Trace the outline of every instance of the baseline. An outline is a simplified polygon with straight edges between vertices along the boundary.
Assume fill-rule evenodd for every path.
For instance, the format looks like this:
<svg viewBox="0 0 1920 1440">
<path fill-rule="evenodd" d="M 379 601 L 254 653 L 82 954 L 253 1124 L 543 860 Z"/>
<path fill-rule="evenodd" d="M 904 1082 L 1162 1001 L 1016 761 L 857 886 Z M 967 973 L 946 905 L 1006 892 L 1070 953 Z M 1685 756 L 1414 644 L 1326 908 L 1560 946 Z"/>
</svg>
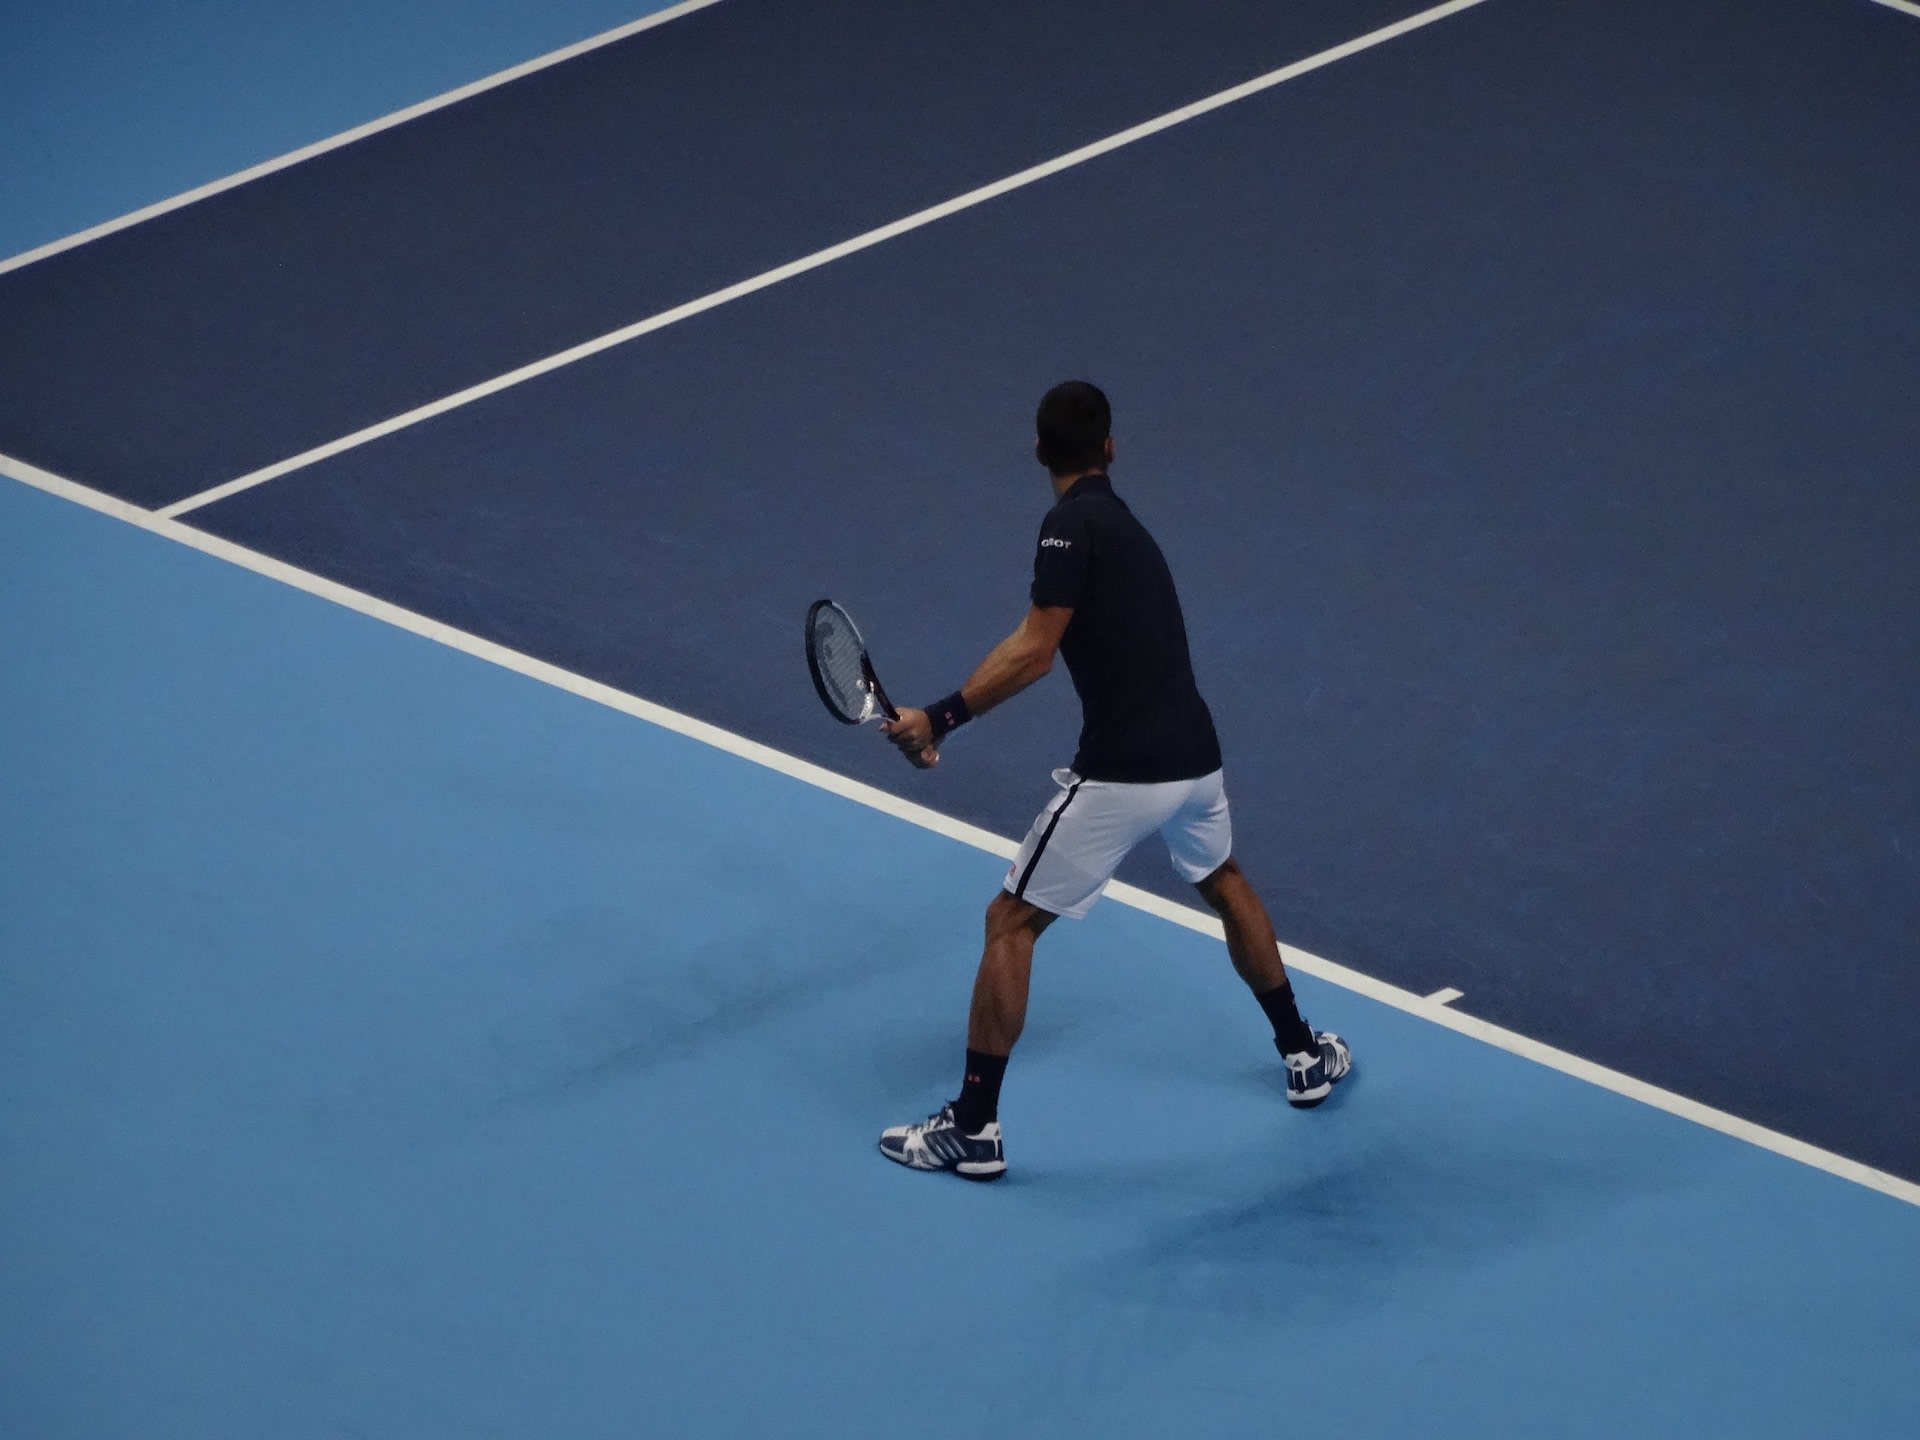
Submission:
<svg viewBox="0 0 1920 1440">
<path fill-rule="evenodd" d="M 463 631 L 1 454 L 0 474 L 391 625 L 710 746 L 996 856 L 1010 860 L 1019 848 L 1013 841 L 715 726 Z M 1920 1208 L 1920 1185 L 1457 1011 L 1447 1002 L 1419 995 L 1282 943 L 1284 962 L 1307 974 L 1559 1072 Z M 1120 903 L 1213 938 L 1225 940 L 1219 919 L 1126 884 L 1113 884 L 1106 893 Z"/>
<path fill-rule="evenodd" d="M 161 507 L 155 513 L 164 518 L 175 518 L 657 331 L 1022 188 L 1475 7 L 1486 0 L 1447 0 L 1437 5 L 1021 171 L 613 331 Z"/>
</svg>

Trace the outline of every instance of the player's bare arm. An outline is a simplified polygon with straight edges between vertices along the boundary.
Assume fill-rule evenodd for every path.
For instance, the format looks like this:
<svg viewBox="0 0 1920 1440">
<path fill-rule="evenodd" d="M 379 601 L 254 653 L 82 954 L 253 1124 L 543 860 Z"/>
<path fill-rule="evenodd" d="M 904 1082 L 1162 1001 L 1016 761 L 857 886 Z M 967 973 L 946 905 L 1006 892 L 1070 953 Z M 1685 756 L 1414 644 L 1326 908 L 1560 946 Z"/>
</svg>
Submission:
<svg viewBox="0 0 1920 1440">
<path fill-rule="evenodd" d="M 958 691 L 970 716 L 977 716 L 1026 689 L 1051 671 L 1064 633 L 1074 613 L 1073 608 L 1033 606 L 1013 632 L 997 644 Z M 899 720 L 882 724 L 881 729 L 916 768 L 930 768 L 937 757 L 935 727 L 926 710 L 902 706 Z"/>
</svg>

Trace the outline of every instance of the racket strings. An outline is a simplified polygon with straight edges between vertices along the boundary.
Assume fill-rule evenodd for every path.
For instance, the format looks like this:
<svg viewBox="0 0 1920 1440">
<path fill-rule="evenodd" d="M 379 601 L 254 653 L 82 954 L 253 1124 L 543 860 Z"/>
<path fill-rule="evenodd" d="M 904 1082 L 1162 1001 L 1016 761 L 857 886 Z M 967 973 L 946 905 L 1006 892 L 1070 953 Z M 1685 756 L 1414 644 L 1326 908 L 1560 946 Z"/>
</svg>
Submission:
<svg viewBox="0 0 1920 1440">
<path fill-rule="evenodd" d="M 845 718 L 857 722 L 870 718 L 875 706 L 871 685 L 867 678 L 864 643 L 858 633 L 836 606 L 819 610 L 814 619 L 813 636 L 814 654 L 822 686 L 828 698 Z"/>
</svg>

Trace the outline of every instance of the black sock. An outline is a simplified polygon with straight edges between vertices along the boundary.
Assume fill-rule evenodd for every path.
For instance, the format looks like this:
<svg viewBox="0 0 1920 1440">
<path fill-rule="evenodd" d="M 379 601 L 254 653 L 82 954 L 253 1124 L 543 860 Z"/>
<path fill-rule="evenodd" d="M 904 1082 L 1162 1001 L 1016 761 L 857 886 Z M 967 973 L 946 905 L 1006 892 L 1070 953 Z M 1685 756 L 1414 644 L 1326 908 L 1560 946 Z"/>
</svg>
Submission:
<svg viewBox="0 0 1920 1440">
<path fill-rule="evenodd" d="M 1273 1026 L 1277 1046 L 1282 1054 L 1313 1053 L 1318 1049 L 1316 1035 L 1299 1014 L 1290 981 L 1284 981 L 1281 985 L 1255 997 Z"/>
<path fill-rule="evenodd" d="M 1008 1060 L 1007 1056 L 993 1056 L 970 1049 L 966 1050 L 966 1067 L 961 1093 L 953 1103 L 955 1120 L 963 1134 L 976 1134 L 988 1124 L 996 1120 L 999 1094 Z"/>
</svg>

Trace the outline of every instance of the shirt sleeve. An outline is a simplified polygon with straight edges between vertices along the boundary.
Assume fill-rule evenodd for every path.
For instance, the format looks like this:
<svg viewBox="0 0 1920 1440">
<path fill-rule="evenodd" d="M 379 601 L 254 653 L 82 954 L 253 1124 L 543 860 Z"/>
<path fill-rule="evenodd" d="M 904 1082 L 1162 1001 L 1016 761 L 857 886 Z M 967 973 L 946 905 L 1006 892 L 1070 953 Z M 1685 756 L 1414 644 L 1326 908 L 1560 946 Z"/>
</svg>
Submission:
<svg viewBox="0 0 1920 1440">
<path fill-rule="evenodd" d="M 1091 547 L 1090 529 L 1084 517 L 1074 514 L 1072 508 L 1060 507 L 1049 512 L 1042 525 L 1034 563 L 1034 576 L 1030 592 L 1032 605 L 1044 608 L 1062 607 L 1078 608 L 1085 596 Z"/>
</svg>

